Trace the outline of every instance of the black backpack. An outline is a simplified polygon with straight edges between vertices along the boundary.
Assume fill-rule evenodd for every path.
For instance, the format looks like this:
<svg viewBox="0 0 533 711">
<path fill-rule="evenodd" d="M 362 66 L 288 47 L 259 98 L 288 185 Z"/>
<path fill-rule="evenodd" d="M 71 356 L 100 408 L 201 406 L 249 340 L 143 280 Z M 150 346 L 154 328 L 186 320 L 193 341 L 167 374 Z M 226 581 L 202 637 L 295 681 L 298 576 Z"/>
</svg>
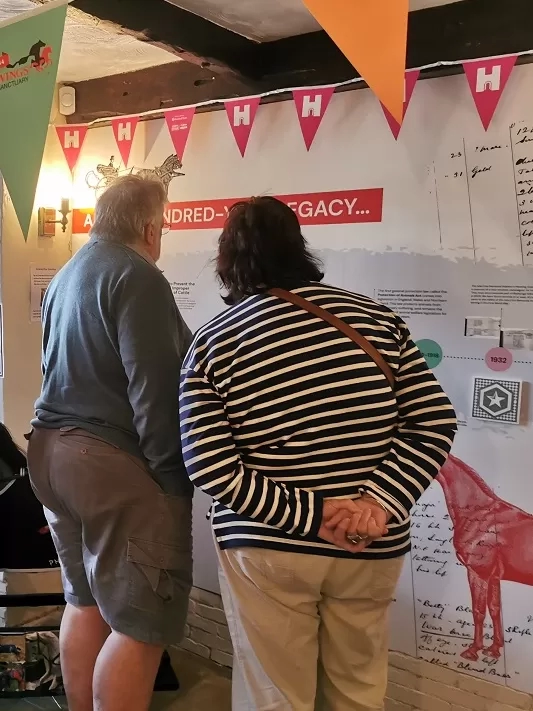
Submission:
<svg viewBox="0 0 533 711">
<path fill-rule="evenodd" d="M 23 477 L 27 474 L 27 461 L 25 455 L 14 441 L 7 427 L 2 423 L 0 423 L 0 488 L 16 479 Z"/>
</svg>

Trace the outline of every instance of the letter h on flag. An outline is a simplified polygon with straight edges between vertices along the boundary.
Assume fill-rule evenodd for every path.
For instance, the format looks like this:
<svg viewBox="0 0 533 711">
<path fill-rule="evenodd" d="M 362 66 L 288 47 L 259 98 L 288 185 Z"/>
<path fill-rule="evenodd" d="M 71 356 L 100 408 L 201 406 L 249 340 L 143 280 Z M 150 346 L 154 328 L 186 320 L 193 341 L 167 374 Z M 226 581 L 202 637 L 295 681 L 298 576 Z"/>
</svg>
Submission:
<svg viewBox="0 0 533 711">
<path fill-rule="evenodd" d="M 114 135 L 124 166 L 127 167 L 137 126 L 140 117 L 136 116 L 134 117 L 124 117 L 113 119 L 111 122 Z"/>
<path fill-rule="evenodd" d="M 225 101 L 225 106 L 229 122 L 236 142 L 242 157 L 244 157 L 257 112 L 260 102 L 260 97 L 249 97 L 242 99 Z"/>
<path fill-rule="evenodd" d="M 517 60 L 517 55 L 512 55 L 466 62 L 462 64 L 481 120 L 485 130 L 488 130 L 504 90 L 513 70 Z"/>
<path fill-rule="evenodd" d="M 293 96 L 305 144 L 309 152 L 334 92 L 334 87 L 325 87 L 316 89 L 298 89 L 293 91 Z"/>
<path fill-rule="evenodd" d="M 67 162 L 72 173 L 73 173 L 84 143 L 88 129 L 88 125 L 65 125 L 56 127 L 56 131 Z"/>
</svg>

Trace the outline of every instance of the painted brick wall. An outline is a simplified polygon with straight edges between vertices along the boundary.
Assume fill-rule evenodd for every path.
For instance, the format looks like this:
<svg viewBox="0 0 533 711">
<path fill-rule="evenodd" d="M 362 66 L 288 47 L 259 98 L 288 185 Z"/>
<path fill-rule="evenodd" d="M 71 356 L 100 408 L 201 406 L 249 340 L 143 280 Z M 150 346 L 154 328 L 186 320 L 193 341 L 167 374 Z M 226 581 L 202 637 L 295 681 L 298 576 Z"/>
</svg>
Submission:
<svg viewBox="0 0 533 711">
<path fill-rule="evenodd" d="M 188 651 L 227 667 L 232 667 L 232 646 L 220 595 L 194 588 L 193 588 L 189 605 L 188 623 L 186 629 L 186 634 L 181 646 L 184 650 Z"/>
<path fill-rule="evenodd" d="M 385 711 L 533 711 L 533 696 L 526 694 L 397 653 L 390 653 L 389 684 Z M 194 588 L 191 597 L 186 637 L 181 645 L 183 649 L 224 666 L 232 667 L 232 647 L 220 596 Z"/>
<path fill-rule="evenodd" d="M 388 699 L 385 711 L 533 711 L 533 697 L 502 686 L 459 673 L 442 667 L 396 653 L 391 653 L 390 658 Z"/>
</svg>

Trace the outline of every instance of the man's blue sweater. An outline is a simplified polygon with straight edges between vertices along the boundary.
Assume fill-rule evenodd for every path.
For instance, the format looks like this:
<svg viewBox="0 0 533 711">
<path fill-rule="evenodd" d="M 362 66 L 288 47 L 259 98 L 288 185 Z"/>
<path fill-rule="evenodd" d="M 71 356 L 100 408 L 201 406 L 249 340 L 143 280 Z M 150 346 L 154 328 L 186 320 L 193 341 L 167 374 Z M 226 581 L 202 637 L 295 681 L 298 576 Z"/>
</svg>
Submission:
<svg viewBox="0 0 533 711">
<path fill-rule="evenodd" d="M 178 495 L 190 492 L 191 486 L 185 472 L 181 453 L 178 411 L 178 393 L 181 364 L 193 337 L 176 307 L 170 286 L 159 269 L 132 248 L 102 240 L 95 236 L 60 271 L 47 290 L 43 306 L 43 387 L 32 426 L 46 428 L 79 427 L 144 460 L 156 480 L 168 494 Z"/>
</svg>

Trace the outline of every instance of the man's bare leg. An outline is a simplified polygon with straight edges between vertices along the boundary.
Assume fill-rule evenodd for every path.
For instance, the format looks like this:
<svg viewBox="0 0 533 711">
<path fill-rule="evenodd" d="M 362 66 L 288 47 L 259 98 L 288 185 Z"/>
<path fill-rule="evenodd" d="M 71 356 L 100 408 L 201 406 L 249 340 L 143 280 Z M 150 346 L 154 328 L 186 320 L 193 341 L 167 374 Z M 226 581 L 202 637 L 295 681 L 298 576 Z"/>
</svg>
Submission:
<svg viewBox="0 0 533 711">
<path fill-rule="evenodd" d="M 136 641 L 112 630 L 98 657 L 94 673 L 93 687 L 94 711 L 147 711 L 150 705 L 155 680 L 164 648 Z"/>
<path fill-rule="evenodd" d="M 93 678 L 96 661 L 110 632 L 109 628 L 102 618 L 97 607 L 75 607 L 67 603 L 62 619 L 60 634 L 60 656 L 63 679 L 70 711 L 93 711 Z"/>
</svg>

